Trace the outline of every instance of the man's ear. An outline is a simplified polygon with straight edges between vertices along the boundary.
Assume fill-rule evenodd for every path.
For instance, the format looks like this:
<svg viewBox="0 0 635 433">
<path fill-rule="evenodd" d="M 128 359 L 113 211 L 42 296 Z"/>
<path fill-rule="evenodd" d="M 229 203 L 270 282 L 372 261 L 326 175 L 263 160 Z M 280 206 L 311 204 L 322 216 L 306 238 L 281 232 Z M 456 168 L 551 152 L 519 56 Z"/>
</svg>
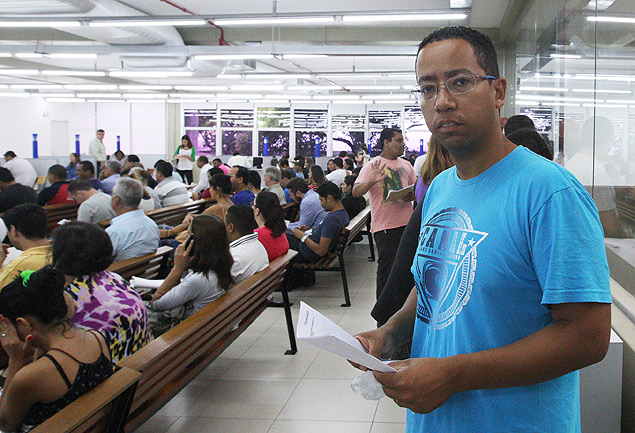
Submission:
<svg viewBox="0 0 635 433">
<path fill-rule="evenodd" d="M 234 233 L 235 229 L 235 227 L 233 223 L 226 223 L 226 229 L 228 233 Z"/>
<path fill-rule="evenodd" d="M 500 78 L 494 81 L 493 86 L 495 93 L 495 100 L 496 108 L 499 109 L 504 105 L 507 87 L 507 82 L 504 77 L 500 77 Z"/>
</svg>

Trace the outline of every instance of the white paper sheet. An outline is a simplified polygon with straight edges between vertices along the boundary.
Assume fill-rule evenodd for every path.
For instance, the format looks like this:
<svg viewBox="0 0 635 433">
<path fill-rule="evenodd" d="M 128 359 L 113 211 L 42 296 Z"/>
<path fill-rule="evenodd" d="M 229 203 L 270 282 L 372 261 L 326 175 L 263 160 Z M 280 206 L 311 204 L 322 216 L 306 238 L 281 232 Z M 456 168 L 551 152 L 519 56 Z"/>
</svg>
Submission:
<svg viewBox="0 0 635 433">
<path fill-rule="evenodd" d="M 131 286 L 136 289 L 156 289 L 162 284 L 164 280 L 154 280 L 146 279 L 134 276 L 133 276 L 131 280 Z"/>
<path fill-rule="evenodd" d="M 403 188 L 399 190 L 390 190 L 385 200 L 388 201 L 392 201 L 401 200 L 408 196 L 409 195 L 414 192 L 415 185 L 414 184 Z"/>
<path fill-rule="evenodd" d="M 330 320 L 303 302 L 301 302 L 297 328 L 297 339 L 315 346 L 329 351 L 366 367 L 372 370 L 384 372 L 395 372 L 396 370 L 375 357 L 369 354 L 360 342 L 355 338 Z"/>
</svg>

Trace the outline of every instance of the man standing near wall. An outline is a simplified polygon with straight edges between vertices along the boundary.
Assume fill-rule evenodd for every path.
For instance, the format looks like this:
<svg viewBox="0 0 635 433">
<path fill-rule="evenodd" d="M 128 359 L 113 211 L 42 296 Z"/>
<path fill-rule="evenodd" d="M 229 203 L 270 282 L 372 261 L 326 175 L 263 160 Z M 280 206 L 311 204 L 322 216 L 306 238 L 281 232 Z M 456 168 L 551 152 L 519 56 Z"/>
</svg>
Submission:
<svg viewBox="0 0 635 433">
<path fill-rule="evenodd" d="M 386 128 L 380 133 L 379 141 L 382 146 L 382 153 L 368 163 L 364 165 L 354 185 L 352 195 L 358 197 L 370 192 L 371 216 L 372 216 L 371 231 L 374 236 L 378 251 L 378 264 L 376 284 L 376 295 L 378 299 L 390 274 L 401 237 L 413 211 L 411 202 L 414 198 L 414 193 L 401 200 L 386 201 L 389 190 L 398 190 L 415 183 L 416 177 L 412 165 L 400 156 L 404 153 L 404 139 L 401 131 L 393 128 Z"/>
<path fill-rule="evenodd" d="M 416 285 L 402 308 L 380 328 L 356 336 L 372 355 L 379 356 L 412 338 L 412 359 L 390 363 L 396 373 L 373 373 L 386 392 L 398 405 L 407 408 L 407 432 L 521 432 L 580 433 L 579 377 L 576 370 L 603 359 L 608 348 L 611 325 L 611 298 L 602 227 L 591 197 L 570 172 L 522 147 L 517 147 L 503 136 L 499 122 L 499 111 L 504 104 L 507 81 L 499 75 L 496 52 L 489 37 L 466 27 L 449 27 L 431 33 L 420 44 L 416 64 L 417 86 L 414 91 L 431 132 L 449 152 L 456 166 L 441 173 L 431 184 L 422 207 L 422 223 L 412 270 Z"/>
<path fill-rule="evenodd" d="M 95 158 L 97 162 L 97 169 L 98 173 L 102 170 L 107 159 L 107 156 L 105 146 L 103 143 L 103 139 L 106 132 L 102 129 L 98 129 L 96 134 L 96 138 L 91 141 L 89 145 L 89 154 Z"/>
</svg>

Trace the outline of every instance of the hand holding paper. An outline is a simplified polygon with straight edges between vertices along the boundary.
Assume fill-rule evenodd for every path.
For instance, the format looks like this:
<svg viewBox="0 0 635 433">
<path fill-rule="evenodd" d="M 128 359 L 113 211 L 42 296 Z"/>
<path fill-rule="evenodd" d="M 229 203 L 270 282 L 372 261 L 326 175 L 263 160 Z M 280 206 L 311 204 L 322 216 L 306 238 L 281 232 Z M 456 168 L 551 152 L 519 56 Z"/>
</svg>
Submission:
<svg viewBox="0 0 635 433">
<path fill-rule="evenodd" d="M 300 340 L 315 346 L 329 351 L 361 365 L 371 370 L 385 372 L 395 372 L 396 370 L 375 357 L 369 354 L 359 341 L 330 320 L 303 302 L 301 303 L 297 329 L 297 338 Z"/>
</svg>

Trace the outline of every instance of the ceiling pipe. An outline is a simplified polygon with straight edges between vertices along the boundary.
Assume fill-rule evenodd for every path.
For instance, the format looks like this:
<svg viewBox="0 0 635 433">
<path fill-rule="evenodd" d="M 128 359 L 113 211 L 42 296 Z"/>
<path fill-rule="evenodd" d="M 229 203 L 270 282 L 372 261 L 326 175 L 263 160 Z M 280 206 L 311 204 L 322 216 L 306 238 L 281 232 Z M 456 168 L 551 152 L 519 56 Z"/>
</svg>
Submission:
<svg viewBox="0 0 635 433">
<path fill-rule="evenodd" d="M 225 42 L 224 37 L 224 29 L 209 20 L 207 20 L 208 23 L 213 26 L 219 29 L 220 31 L 220 37 L 218 43 L 218 45 L 229 45 Z M 159 0 L 186 13 L 192 15 L 197 15 L 185 8 L 176 4 L 169 0 Z"/>
</svg>

